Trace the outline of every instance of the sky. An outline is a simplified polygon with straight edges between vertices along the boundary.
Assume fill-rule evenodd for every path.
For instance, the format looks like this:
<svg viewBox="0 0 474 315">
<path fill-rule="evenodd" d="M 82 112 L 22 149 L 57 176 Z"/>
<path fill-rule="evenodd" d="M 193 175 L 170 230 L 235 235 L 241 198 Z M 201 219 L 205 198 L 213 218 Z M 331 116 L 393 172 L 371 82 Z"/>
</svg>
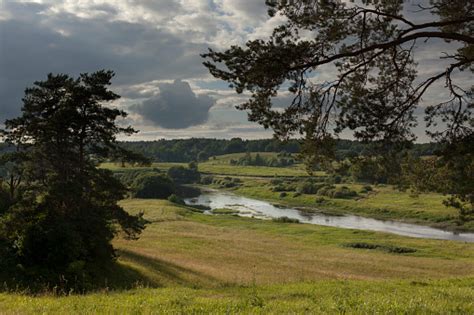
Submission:
<svg viewBox="0 0 474 315">
<path fill-rule="evenodd" d="M 246 100 L 246 96 L 238 95 L 224 83 L 212 78 L 203 64 L 200 55 L 210 47 L 221 50 L 235 44 L 240 45 L 251 39 L 268 37 L 275 26 L 283 21 L 282 16 L 268 17 L 264 0 L 108 0 L 22 1 L 0 0 L 0 122 L 19 115 L 24 89 L 35 81 L 45 79 L 48 73 L 66 73 L 72 75 L 104 69 L 110 69 L 116 72 L 111 89 L 123 97 L 113 105 L 130 113 L 126 122 L 141 131 L 128 140 L 154 140 L 164 138 L 187 138 L 194 137 L 227 138 L 240 137 L 248 139 L 267 138 L 273 136 L 271 132 L 256 124 L 247 121 L 247 114 L 234 108 Z M 439 66 L 438 54 L 446 43 L 431 43 L 437 49 L 419 50 L 418 55 L 421 73 L 429 73 Z M 422 125 L 415 130 L 420 142 L 427 141 Z M 329 77 L 335 74 L 333 68 L 322 69 L 320 75 Z M 436 99 L 443 90 L 438 87 L 427 98 Z"/>
</svg>

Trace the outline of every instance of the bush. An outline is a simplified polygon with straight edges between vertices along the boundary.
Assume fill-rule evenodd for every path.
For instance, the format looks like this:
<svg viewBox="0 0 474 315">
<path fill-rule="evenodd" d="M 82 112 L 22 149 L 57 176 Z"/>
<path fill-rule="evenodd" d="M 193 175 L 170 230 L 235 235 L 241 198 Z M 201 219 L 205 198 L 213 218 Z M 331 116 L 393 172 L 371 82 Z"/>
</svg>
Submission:
<svg viewBox="0 0 474 315">
<path fill-rule="evenodd" d="M 226 188 L 231 188 L 239 186 L 237 183 L 231 181 L 229 182 L 223 182 L 225 183 L 221 184 L 221 187 Z"/>
<path fill-rule="evenodd" d="M 135 179 L 131 187 L 132 192 L 132 196 L 136 198 L 142 198 L 149 199 L 153 198 L 162 199 L 166 199 L 175 192 L 175 188 L 174 184 L 170 178 L 166 176 L 161 175 L 157 175 L 146 173 Z"/>
<path fill-rule="evenodd" d="M 201 184 L 205 185 L 209 185 L 213 183 L 214 179 L 212 176 L 205 176 L 201 178 Z"/>
<path fill-rule="evenodd" d="M 307 181 L 302 183 L 297 187 L 296 191 L 302 194 L 317 194 L 319 190 L 320 189 L 325 186 L 326 186 L 326 184 L 320 183 L 315 183 L 311 181 Z"/>
<path fill-rule="evenodd" d="M 186 168 L 182 166 L 174 166 L 169 169 L 167 173 L 168 175 L 174 182 L 183 184 L 198 183 L 200 180 L 200 174 L 196 168 Z"/>
<path fill-rule="evenodd" d="M 335 186 L 331 185 L 323 185 L 322 187 L 318 189 L 317 194 L 321 196 L 329 196 L 330 198 L 331 190 L 332 192 L 335 188 Z"/>
<path fill-rule="evenodd" d="M 283 217 L 273 218 L 272 221 L 280 223 L 299 223 L 301 222 L 297 219 L 291 218 L 285 216 Z"/>
<path fill-rule="evenodd" d="M 344 186 L 343 187 L 337 188 L 334 190 L 331 197 L 333 198 L 340 199 L 345 199 L 352 198 L 357 196 L 357 192 L 354 191 Z"/>
<path fill-rule="evenodd" d="M 279 196 L 281 198 L 283 198 L 287 196 L 287 193 L 285 192 L 281 192 Z"/>
<path fill-rule="evenodd" d="M 357 243 L 352 243 L 346 244 L 343 246 L 347 247 L 359 249 L 363 249 L 380 250 L 385 251 L 391 253 L 401 254 L 408 253 L 413 253 L 417 251 L 417 250 L 412 248 L 395 246 L 391 245 L 387 245 L 373 244 L 361 242 L 355 242 Z"/>
<path fill-rule="evenodd" d="M 196 187 L 180 185 L 179 185 L 175 187 L 175 194 L 178 196 L 186 198 L 197 197 L 202 193 L 200 189 Z"/>
<path fill-rule="evenodd" d="M 122 172 L 114 174 L 114 178 L 115 177 L 121 181 L 125 186 L 130 187 L 133 183 L 136 178 L 143 175 L 148 174 L 157 175 L 161 173 L 162 172 L 158 169 L 155 168 L 151 170 L 126 170 Z"/>
<path fill-rule="evenodd" d="M 236 187 L 241 185 L 241 180 L 237 178 L 232 178 L 227 176 L 222 179 L 216 179 L 212 182 L 215 184 L 220 186 L 220 188 L 231 188 Z"/>
<path fill-rule="evenodd" d="M 326 201 L 327 200 L 323 197 L 317 197 L 315 201 L 316 204 L 320 205 L 325 203 Z"/>
<path fill-rule="evenodd" d="M 271 179 L 270 182 L 271 185 L 278 185 L 283 183 L 283 180 L 276 178 L 275 179 Z"/>
<path fill-rule="evenodd" d="M 294 190 L 292 189 L 293 187 L 282 184 L 280 184 L 272 188 L 272 191 L 277 192 L 284 192 L 290 191 Z"/>
<path fill-rule="evenodd" d="M 172 202 L 173 203 L 181 205 L 185 205 L 185 204 L 184 200 L 175 194 L 173 194 L 168 197 L 168 201 Z"/>
<path fill-rule="evenodd" d="M 345 186 L 339 187 L 329 186 L 325 186 L 318 190 L 318 195 L 322 196 L 326 196 L 331 198 L 342 199 L 347 199 L 352 198 L 358 196 L 357 192 L 354 191 Z"/>
<path fill-rule="evenodd" d="M 366 185 L 362 187 L 360 191 L 360 193 L 367 193 L 373 191 L 372 186 L 368 185 Z"/>
</svg>

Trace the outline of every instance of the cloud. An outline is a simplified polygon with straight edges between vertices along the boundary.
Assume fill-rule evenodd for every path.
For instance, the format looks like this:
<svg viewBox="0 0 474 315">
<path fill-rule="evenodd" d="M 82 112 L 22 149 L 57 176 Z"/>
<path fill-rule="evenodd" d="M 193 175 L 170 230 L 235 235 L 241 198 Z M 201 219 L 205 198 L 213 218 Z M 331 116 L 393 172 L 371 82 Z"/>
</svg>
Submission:
<svg viewBox="0 0 474 315">
<path fill-rule="evenodd" d="M 146 23 L 137 23 L 101 17 L 91 14 L 87 19 L 66 12 L 50 15 L 52 7 L 46 4 L 14 3 L 1 4 L 11 17 L 0 21 L 0 123 L 19 114 L 24 89 L 35 81 L 45 79 L 48 73 L 66 73 L 75 76 L 83 72 L 92 72 L 103 68 L 114 70 L 116 75 L 112 89 L 116 86 L 129 86 L 157 80 L 168 80 L 172 78 L 196 78 L 206 76 L 208 71 L 203 67 L 199 54 L 207 49 L 207 45 L 188 42 L 176 35 Z M 107 10 L 108 6 L 101 6 L 100 11 L 114 16 L 114 9 Z"/>
<path fill-rule="evenodd" d="M 207 95 L 196 95 L 191 88 L 188 82 L 176 80 L 172 83 L 165 83 L 159 84 L 160 93 L 156 96 L 149 99 L 143 102 L 139 105 L 132 106 L 130 109 L 142 116 L 144 120 L 158 126 L 169 129 L 179 129 L 199 125 L 207 122 L 209 115 L 209 111 L 216 101 Z"/>
<path fill-rule="evenodd" d="M 238 136 L 247 138 L 268 137 L 271 133 L 254 123 L 248 122 L 246 112 L 236 110 L 234 106 L 246 102 L 250 95 L 246 93 L 238 95 L 222 81 L 214 79 L 202 65 L 201 53 L 206 52 L 208 47 L 223 50 L 234 44 L 241 45 L 249 39 L 268 38 L 275 27 L 284 22 L 285 18 L 279 15 L 269 19 L 264 0 L 48 0 L 0 1 L 0 123 L 19 114 L 24 89 L 37 80 L 44 80 L 48 72 L 69 74 L 75 76 L 82 72 L 91 72 L 102 68 L 114 70 L 116 74 L 111 88 L 123 97 L 113 105 L 126 110 L 133 110 L 127 121 L 144 132 L 134 135 L 136 140 L 162 137 L 188 137 L 193 136 L 226 137 Z M 431 40 L 428 46 L 420 43 L 415 55 L 416 60 L 419 64 L 418 73 L 423 76 L 442 71 L 445 66 L 439 58 L 441 51 L 451 51 L 454 44 Z M 432 104 L 447 97 L 441 80 L 424 98 L 425 104 Z M 326 66 L 314 72 L 313 80 L 332 81 L 337 74 L 333 66 Z M 281 110 L 291 102 L 293 96 L 285 90 L 272 100 L 276 109 Z M 428 18 L 412 11 L 418 9 L 413 5 L 407 5 L 407 13 L 419 23 L 425 22 Z M 472 73 L 456 74 L 460 81 L 470 85 Z"/>
</svg>

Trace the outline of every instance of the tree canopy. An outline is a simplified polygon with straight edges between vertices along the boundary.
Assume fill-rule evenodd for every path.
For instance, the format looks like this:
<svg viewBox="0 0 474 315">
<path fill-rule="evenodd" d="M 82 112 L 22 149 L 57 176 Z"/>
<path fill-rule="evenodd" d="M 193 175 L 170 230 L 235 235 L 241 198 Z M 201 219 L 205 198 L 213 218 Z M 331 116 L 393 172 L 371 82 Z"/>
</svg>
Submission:
<svg viewBox="0 0 474 315">
<path fill-rule="evenodd" d="M 275 130 L 277 136 L 286 137 L 295 133 L 303 134 L 314 143 L 324 144 L 327 138 L 349 128 L 357 139 L 393 142 L 401 142 L 415 139 L 411 129 L 416 123 L 414 112 L 422 98 L 437 81 L 445 80 L 447 99 L 435 104 L 428 104 L 425 118 L 430 126 L 443 121 L 445 129 L 432 131 L 431 135 L 437 140 L 453 142 L 472 137 L 473 130 L 472 107 L 473 86 L 466 86 L 461 72 L 473 70 L 474 52 L 474 5 L 472 1 L 462 0 L 436 0 L 415 2 L 401 1 L 362 0 L 351 2 L 336 0 L 266 0 L 270 16 L 282 15 L 286 22 L 275 28 L 269 40 L 250 40 L 243 46 L 233 46 L 222 52 L 211 49 L 204 55 L 205 65 L 213 76 L 227 81 L 239 93 L 250 92 L 251 98 L 238 108 L 249 111 L 249 119 Z M 414 54 L 416 49 L 430 44 L 435 39 L 450 41 L 452 49 L 448 52 L 439 52 L 439 57 L 450 62 L 446 67 L 440 66 L 437 73 L 433 75 L 418 74 Z M 293 96 L 283 110 L 275 109 L 271 102 L 286 88 Z M 333 78 L 325 79 L 318 71 L 332 65 L 335 69 Z M 430 17 L 431 21 L 417 22 L 415 17 L 423 14 Z M 415 10 L 417 14 L 407 14 L 410 10 Z"/>
<path fill-rule="evenodd" d="M 24 275 L 39 277 L 54 284 L 60 277 L 79 277 L 83 280 L 112 260 L 115 254 L 110 242 L 120 227 L 126 238 L 135 239 L 144 227 L 144 220 L 139 216 L 131 216 L 116 203 L 127 193 L 125 187 L 108 171 L 96 167 L 99 161 L 124 151 L 117 145 L 116 134 L 130 134 L 135 131 L 130 127 L 119 127 L 116 119 L 127 116 L 125 112 L 104 105 L 118 99 L 118 95 L 107 89 L 114 74 L 110 71 L 99 71 L 91 74 L 82 74 L 75 79 L 67 75 L 48 75 L 47 80 L 35 82 L 34 86 L 26 89 L 21 116 L 5 122 L 4 139 L 17 150 L 4 156 L 3 162 L 12 164 L 2 181 L 9 185 L 8 207 L 0 215 L 0 243 L 3 252 L 7 252 L 11 262 L 25 271 Z"/>
<path fill-rule="evenodd" d="M 203 55 L 205 65 L 213 76 L 228 82 L 239 93 L 248 93 L 251 99 L 237 107 L 248 112 L 250 119 L 274 130 L 277 137 L 285 139 L 299 134 L 307 140 L 301 150 L 306 156 L 309 165 L 334 157 L 334 139 L 344 131 L 350 131 L 357 140 L 376 143 L 377 154 L 394 155 L 416 138 L 412 129 L 418 124 L 415 112 L 420 107 L 424 108 L 427 133 L 445 147 L 439 164 L 451 164 L 450 170 L 458 170 L 443 192 L 456 194 L 450 204 L 458 208 L 474 210 L 474 195 L 472 191 L 472 175 L 474 135 L 473 99 L 474 87 L 471 80 L 474 69 L 474 2 L 466 0 L 395 1 L 373 0 L 342 1 L 338 0 L 266 0 L 269 16 L 281 16 L 284 22 L 276 27 L 268 40 L 257 39 L 248 41 L 244 46 L 233 46 L 223 52 L 212 49 Z M 450 43 L 448 51 L 436 52 L 441 60 L 434 72 L 418 71 L 414 52 L 423 47 L 429 50 L 433 41 Z M 432 103 L 423 102 L 423 98 L 435 90 L 440 95 L 437 84 L 443 84 L 445 99 L 439 99 Z M 286 93 L 291 96 L 283 108 L 274 106 L 274 100 Z"/>
</svg>

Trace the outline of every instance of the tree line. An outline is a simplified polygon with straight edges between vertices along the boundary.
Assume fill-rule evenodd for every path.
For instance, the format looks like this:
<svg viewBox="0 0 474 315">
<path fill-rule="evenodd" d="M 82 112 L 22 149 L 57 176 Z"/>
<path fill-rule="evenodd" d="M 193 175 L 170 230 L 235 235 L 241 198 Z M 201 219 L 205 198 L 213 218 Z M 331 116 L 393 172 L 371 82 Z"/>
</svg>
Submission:
<svg viewBox="0 0 474 315">
<path fill-rule="evenodd" d="M 301 153 L 301 144 L 299 140 L 293 139 L 286 141 L 282 141 L 274 139 L 244 140 L 240 138 L 224 139 L 190 138 L 192 139 L 181 139 L 149 141 L 121 142 L 120 145 L 124 149 L 138 153 L 155 162 L 179 162 L 188 163 L 194 161 L 205 161 L 214 156 L 236 153 L 257 152 L 274 152 Z M 372 154 L 372 145 L 358 141 L 341 139 L 335 141 L 335 159 L 339 160 L 359 156 L 367 156 Z M 421 144 L 412 144 L 409 150 L 414 156 L 427 156 L 436 155 L 442 146 L 437 143 L 425 143 Z"/>
</svg>

